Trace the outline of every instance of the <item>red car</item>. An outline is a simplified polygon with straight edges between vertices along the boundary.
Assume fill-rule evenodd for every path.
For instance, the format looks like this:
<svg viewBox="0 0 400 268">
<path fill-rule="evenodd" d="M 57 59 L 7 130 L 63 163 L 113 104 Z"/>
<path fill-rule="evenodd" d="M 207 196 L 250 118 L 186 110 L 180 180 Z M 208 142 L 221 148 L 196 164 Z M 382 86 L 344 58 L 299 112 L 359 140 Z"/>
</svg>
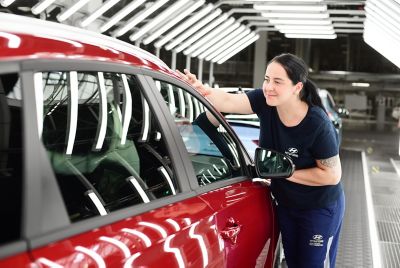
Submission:
<svg viewBox="0 0 400 268">
<path fill-rule="evenodd" d="M 2 13 L 0 19 L 0 200 L 1 207 L 0 267 L 273 267 L 278 236 L 273 203 L 269 189 L 256 178 L 289 176 L 295 167 L 286 156 L 266 149 L 258 149 L 254 164 L 237 137 L 221 115 L 191 87 L 180 79 L 161 61 L 145 51 L 113 38 L 59 24 Z M 211 127 L 203 115 L 205 111 L 212 113 L 220 122 L 219 128 Z"/>
</svg>

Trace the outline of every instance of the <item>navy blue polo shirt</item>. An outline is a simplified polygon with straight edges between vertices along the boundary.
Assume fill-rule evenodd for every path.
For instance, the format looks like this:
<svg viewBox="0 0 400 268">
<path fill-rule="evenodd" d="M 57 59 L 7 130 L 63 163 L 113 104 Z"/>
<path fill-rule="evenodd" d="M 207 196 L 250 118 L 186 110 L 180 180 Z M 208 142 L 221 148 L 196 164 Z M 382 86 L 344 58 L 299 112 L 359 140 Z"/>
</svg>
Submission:
<svg viewBox="0 0 400 268">
<path fill-rule="evenodd" d="M 326 159 L 339 154 L 338 136 L 332 123 L 323 109 L 317 106 L 310 106 L 305 117 L 297 126 L 289 127 L 285 126 L 281 121 L 275 107 L 267 105 L 265 97 L 261 89 L 256 89 L 246 93 L 249 99 L 252 109 L 258 116 L 260 120 L 260 137 L 259 141 L 260 147 L 271 149 L 284 153 L 290 156 L 296 166 L 296 170 L 308 168 L 316 167 L 316 160 Z M 291 182 L 285 179 L 272 179 L 271 184 L 271 190 L 280 205 L 294 208 L 305 209 L 322 208 L 337 200 L 343 190 L 341 184 L 324 186 L 309 186 Z"/>
</svg>

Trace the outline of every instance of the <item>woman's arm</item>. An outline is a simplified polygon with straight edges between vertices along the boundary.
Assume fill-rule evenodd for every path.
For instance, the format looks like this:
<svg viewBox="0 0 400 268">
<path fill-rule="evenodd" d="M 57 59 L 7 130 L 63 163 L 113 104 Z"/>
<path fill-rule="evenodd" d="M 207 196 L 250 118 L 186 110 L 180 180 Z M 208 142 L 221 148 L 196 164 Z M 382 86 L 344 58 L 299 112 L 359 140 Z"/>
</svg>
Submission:
<svg viewBox="0 0 400 268">
<path fill-rule="evenodd" d="M 310 186 L 316 186 L 335 185 L 340 182 L 342 170 L 341 169 L 341 165 L 339 155 L 337 155 L 327 159 L 317 160 L 316 159 L 317 167 L 311 168 L 306 169 L 296 170 L 291 177 L 287 178 L 289 181 Z"/>
<path fill-rule="evenodd" d="M 214 106 L 219 112 L 231 113 L 248 114 L 253 113 L 249 100 L 246 94 L 231 94 L 223 91 L 219 89 L 215 89 L 210 87 L 203 84 L 198 80 L 197 80 L 196 76 L 185 69 L 183 74 L 177 70 L 177 74 L 185 81 L 192 85 L 197 91 L 208 99 Z"/>
</svg>

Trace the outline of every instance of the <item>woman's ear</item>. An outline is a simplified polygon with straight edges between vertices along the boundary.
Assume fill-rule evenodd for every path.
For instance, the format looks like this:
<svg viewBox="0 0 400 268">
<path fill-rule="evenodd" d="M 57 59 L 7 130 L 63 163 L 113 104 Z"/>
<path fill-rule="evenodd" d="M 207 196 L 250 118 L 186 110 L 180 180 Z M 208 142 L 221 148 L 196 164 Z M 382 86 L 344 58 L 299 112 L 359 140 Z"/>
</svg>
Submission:
<svg viewBox="0 0 400 268">
<path fill-rule="evenodd" d="M 304 84 L 302 82 L 298 82 L 295 86 L 295 94 L 298 95 L 300 94 L 301 90 L 303 90 Z"/>
</svg>

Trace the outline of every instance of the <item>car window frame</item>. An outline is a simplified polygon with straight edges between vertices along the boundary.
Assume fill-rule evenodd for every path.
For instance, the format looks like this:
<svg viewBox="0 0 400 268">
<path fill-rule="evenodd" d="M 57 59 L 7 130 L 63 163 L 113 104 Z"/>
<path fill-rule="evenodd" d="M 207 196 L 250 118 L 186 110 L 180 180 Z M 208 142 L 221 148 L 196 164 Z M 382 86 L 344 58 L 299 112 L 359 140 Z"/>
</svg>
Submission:
<svg viewBox="0 0 400 268">
<path fill-rule="evenodd" d="M 14 255 L 20 253 L 27 251 L 28 247 L 28 241 L 24 237 L 22 231 L 23 225 L 21 221 L 21 234 L 18 240 L 13 241 L 0 245 L 1 248 L 0 253 L 0 257 L 1 259 L 9 257 Z M 13 61 L 9 62 L 0 62 L 0 74 L 13 73 L 20 73 L 20 66 L 18 62 Z M 23 156 L 26 154 L 26 148 L 24 138 L 22 135 L 22 142 L 23 146 L 22 150 Z M 24 201 L 24 192 L 25 174 L 22 177 L 22 189 L 23 193 L 21 194 Z M 21 119 L 22 129 L 25 130 L 24 121 L 25 116 L 21 113 Z M 24 99 L 24 95 L 20 106 L 24 105 L 23 99 Z M 25 159 L 23 159 L 23 166 L 25 163 Z M 22 204 L 22 208 L 24 207 L 24 203 Z M 23 221 L 23 218 L 20 220 Z M 22 214 L 22 209 L 21 211 Z"/>
<path fill-rule="evenodd" d="M 156 86 L 155 80 L 161 80 L 181 88 L 195 97 L 209 110 L 217 117 L 221 124 L 229 134 L 235 143 L 237 147 L 239 155 L 239 160 L 244 170 L 244 176 L 236 177 L 230 179 L 213 182 L 204 186 L 200 186 L 196 178 L 193 166 L 188 156 L 186 148 L 180 135 L 178 137 L 176 142 L 179 147 L 183 149 L 184 157 L 185 161 L 184 164 L 187 168 L 191 187 L 197 194 L 201 194 L 223 187 L 227 186 L 250 179 L 252 177 L 250 169 L 254 167 L 253 161 L 250 157 L 234 131 L 229 125 L 229 124 L 219 112 L 217 112 L 210 102 L 206 100 L 193 88 L 184 82 L 176 78 L 173 78 L 169 76 L 149 70 L 143 70 L 144 74 L 148 76 L 149 86 L 153 87 L 153 92 L 155 92 L 159 100 L 157 101 L 165 103 L 164 99 Z M 167 108 L 165 112 L 168 118 L 167 122 L 170 124 L 170 128 L 174 128 L 178 131 L 173 117 Z"/>
<path fill-rule="evenodd" d="M 22 119 L 24 130 L 23 136 L 24 152 L 23 201 L 22 233 L 21 237 L 26 238 L 25 246 L 12 251 L 13 254 L 26 250 L 29 242 L 29 248 L 33 249 L 75 235 L 130 217 L 183 200 L 196 196 L 195 192 L 190 189 L 186 171 L 179 164 L 182 160 L 175 146 L 168 146 L 176 141 L 169 133 L 169 129 L 162 117 L 164 113 L 159 113 L 158 102 L 154 100 L 152 89 L 148 88 L 146 80 L 142 73 L 142 68 L 114 63 L 84 60 L 77 60 L 63 59 L 59 60 L 47 59 L 38 60 L 24 60 L 0 63 L 0 68 L 10 64 L 17 67 L 11 70 L 18 73 L 21 79 L 21 88 L 23 99 L 35 99 L 33 78 L 35 72 L 62 71 L 68 71 L 109 72 L 122 73 L 135 76 L 142 87 L 141 91 L 147 100 L 150 108 L 160 114 L 159 119 L 160 127 L 163 131 L 165 142 L 171 157 L 171 161 L 176 172 L 176 178 L 180 188 L 180 193 L 147 203 L 125 208 L 111 213 L 102 217 L 94 217 L 80 222 L 70 223 L 59 188 L 49 160 L 45 152 L 45 148 L 39 140 L 36 113 L 36 101 L 22 102 Z M 57 213 L 49 215 L 43 205 L 47 203 L 55 207 Z M 50 188 L 53 195 L 41 195 L 43 184 Z M 48 225 L 44 226 L 44 220 Z"/>
</svg>

